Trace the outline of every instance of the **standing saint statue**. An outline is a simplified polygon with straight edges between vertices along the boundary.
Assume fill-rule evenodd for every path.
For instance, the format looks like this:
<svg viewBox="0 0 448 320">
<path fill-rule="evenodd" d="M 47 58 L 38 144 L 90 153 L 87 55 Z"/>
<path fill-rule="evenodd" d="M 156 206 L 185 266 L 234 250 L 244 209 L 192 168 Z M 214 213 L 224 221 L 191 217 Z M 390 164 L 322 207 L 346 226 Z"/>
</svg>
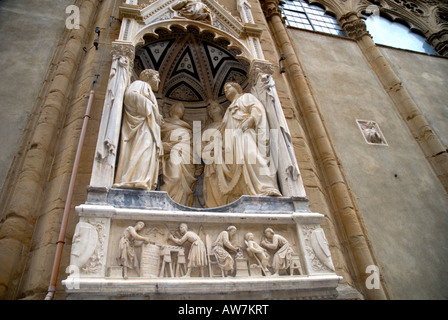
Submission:
<svg viewBox="0 0 448 320">
<path fill-rule="evenodd" d="M 291 257 L 294 252 L 291 246 L 285 237 L 275 233 L 272 228 L 267 228 L 264 232 L 265 239 L 262 240 L 260 244 L 263 247 L 274 251 L 274 255 L 272 260 L 271 265 L 274 271 L 273 275 L 278 277 L 280 270 L 285 270 L 289 268 L 291 264 Z"/>
<path fill-rule="evenodd" d="M 203 190 L 205 207 L 210 208 L 225 205 L 225 198 L 216 184 L 217 179 L 216 174 L 216 165 L 220 164 L 219 160 L 222 160 L 222 137 L 219 128 L 221 125 L 223 117 L 225 112 L 225 108 L 215 101 L 210 104 L 208 108 L 208 115 L 212 122 L 206 127 L 203 133 L 203 138 L 208 141 L 205 145 L 202 151 L 202 158 L 204 162 L 204 177 Z"/>
<path fill-rule="evenodd" d="M 161 129 L 163 145 L 165 154 L 163 158 L 163 183 L 159 190 L 166 191 L 175 202 L 187 206 L 192 206 L 194 199 L 194 187 L 197 180 L 195 176 L 195 165 L 193 164 L 192 141 L 192 126 L 183 120 L 182 120 L 185 111 L 183 103 L 175 103 L 170 108 L 170 117 L 165 120 Z"/>
<path fill-rule="evenodd" d="M 269 128 L 263 104 L 252 94 L 243 92 L 241 87 L 238 83 L 229 82 L 224 87 L 224 91 L 227 98 L 231 103 L 224 116 L 220 128 L 224 141 L 224 158 L 221 164 L 215 164 L 216 176 L 210 177 L 211 181 L 206 182 L 216 186 L 223 196 L 221 202 L 227 204 L 238 199 L 243 195 L 274 196 L 281 196 L 277 183 L 277 176 L 275 170 L 271 170 L 269 160 Z"/>
<path fill-rule="evenodd" d="M 135 241 L 142 241 L 146 243 L 150 243 L 150 239 L 139 235 L 138 232 L 144 228 L 145 224 L 140 220 L 134 227 L 130 226 L 124 230 L 119 242 L 119 258 L 118 256 L 119 263 L 123 268 L 123 275 L 124 279 L 128 279 L 128 269 L 134 269 L 140 276 L 140 271 L 138 259 L 134 248 L 135 246 Z"/>
<path fill-rule="evenodd" d="M 199 268 L 201 272 L 201 276 L 204 276 L 203 268 L 207 265 L 207 255 L 205 246 L 203 242 L 197 234 L 191 231 L 188 231 L 188 226 L 184 222 L 178 227 L 182 237 L 179 239 L 170 234 L 169 239 L 175 243 L 179 245 L 184 245 L 186 241 L 191 243 L 190 252 L 189 250 L 188 258 L 187 271 L 184 277 L 190 277 L 193 268 Z"/>
<path fill-rule="evenodd" d="M 125 108 L 124 112 L 121 139 L 121 150 L 117 170 L 114 187 L 119 188 L 125 188 L 151 190 L 157 189 L 160 161 L 160 159 L 163 154 L 163 149 L 160 134 L 160 129 L 163 119 L 159 111 L 157 101 L 153 91 L 157 91 L 160 83 L 159 73 L 154 70 L 148 69 L 141 72 L 139 80 L 135 81 L 126 89 L 124 100 Z"/>
</svg>

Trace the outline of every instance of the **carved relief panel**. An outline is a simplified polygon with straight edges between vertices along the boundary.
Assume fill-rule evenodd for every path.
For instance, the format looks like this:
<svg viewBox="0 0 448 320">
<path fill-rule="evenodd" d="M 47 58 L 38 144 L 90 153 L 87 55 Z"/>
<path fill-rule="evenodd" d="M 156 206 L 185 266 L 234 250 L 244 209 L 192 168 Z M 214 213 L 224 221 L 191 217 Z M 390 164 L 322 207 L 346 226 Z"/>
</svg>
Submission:
<svg viewBox="0 0 448 320">
<path fill-rule="evenodd" d="M 275 225 L 271 226 L 254 224 L 249 225 L 235 224 L 167 223 L 136 222 L 121 220 L 112 223 L 107 262 L 108 272 L 107 276 L 111 278 L 125 279 L 130 278 L 234 278 L 284 276 L 299 276 L 304 274 L 300 257 L 298 241 L 294 225 Z M 143 229 L 138 227 L 143 224 Z M 138 229 L 138 233 L 133 232 Z"/>
</svg>

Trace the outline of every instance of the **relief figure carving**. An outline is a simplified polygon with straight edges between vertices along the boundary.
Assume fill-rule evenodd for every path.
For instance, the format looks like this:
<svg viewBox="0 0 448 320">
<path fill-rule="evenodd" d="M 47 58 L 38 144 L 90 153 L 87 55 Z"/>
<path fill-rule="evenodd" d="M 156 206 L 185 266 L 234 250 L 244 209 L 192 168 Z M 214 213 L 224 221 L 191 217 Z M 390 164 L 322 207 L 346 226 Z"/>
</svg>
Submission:
<svg viewBox="0 0 448 320">
<path fill-rule="evenodd" d="M 205 246 L 203 242 L 197 234 L 193 232 L 188 230 L 187 224 L 183 223 L 178 227 L 182 237 L 178 238 L 170 234 L 169 237 L 170 240 L 179 245 L 185 245 L 186 242 L 190 242 L 191 246 L 188 254 L 188 258 L 187 271 L 184 277 L 190 277 L 193 268 L 199 268 L 202 276 L 204 276 L 204 267 L 207 266 L 207 255 Z"/>
<path fill-rule="evenodd" d="M 213 23 L 212 15 L 210 10 L 205 4 L 200 1 L 194 0 L 181 0 L 172 6 L 172 9 L 176 11 L 180 17 L 183 17 L 188 19 L 201 21 L 205 21 L 211 24 Z"/>
<path fill-rule="evenodd" d="M 242 249 L 239 245 L 232 244 L 231 240 L 236 233 L 237 229 L 235 226 L 229 226 L 228 228 L 220 233 L 217 238 L 213 244 L 212 251 L 215 256 L 217 260 L 218 265 L 222 271 L 224 276 L 233 275 L 234 271 L 234 259 L 231 253 L 235 253 Z"/>
<path fill-rule="evenodd" d="M 280 270 L 286 270 L 290 268 L 292 256 L 294 252 L 291 246 L 285 237 L 275 233 L 272 228 L 267 228 L 264 232 L 264 238 L 261 242 L 261 246 L 273 251 L 274 253 L 271 264 L 271 266 L 274 272 L 273 275 L 278 277 Z"/>
<path fill-rule="evenodd" d="M 261 268 L 265 276 L 267 276 L 271 275 L 271 274 L 268 268 L 270 266 L 269 264 L 270 256 L 267 250 L 262 247 L 256 242 L 254 241 L 254 237 L 253 233 L 250 232 L 245 235 L 245 238 L 246 250 L 249 256 L 255 259 L 257 263 Z"/>
<path fill-rule="evenodd" d="M 139 235 L 138 232 L 144 228 L 145 224 L 140 220 L 134 227 L 130 226 L 125 229 L 122 234 L 119 243 L 119 265 L 123 267 L 123 278 L 126 279 L 128 278 L 128 269 L 134 269 L 140 277 L 140 268 L 138 259 L 135 250 L 135 246 L 140 245 L 135 241 L 141 241 L 145 243 L 149 243 L 150 242 L 149 238 Z"/>
</svg>

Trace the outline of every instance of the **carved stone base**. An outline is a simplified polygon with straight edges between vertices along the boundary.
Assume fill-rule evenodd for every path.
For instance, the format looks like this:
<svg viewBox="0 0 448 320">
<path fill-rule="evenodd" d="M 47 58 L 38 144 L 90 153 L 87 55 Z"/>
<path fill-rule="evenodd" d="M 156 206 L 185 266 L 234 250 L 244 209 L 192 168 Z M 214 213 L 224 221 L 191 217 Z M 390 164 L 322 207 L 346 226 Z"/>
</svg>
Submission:
<svg viewBox="0 0 448 320">
<path fill-rule="evenodd" d="M 320 224 L 324 215 L 308 211 L 307 199 L 264 197 L 244 197 L 225 207 L 206 209 L 185 208 L 172 201 L 165 192 L 111 189 L 107 190 L 90 189 L 89 202 L 78 207 L 79 222 L 72 246 L 70 276 L 63 282 L 69 299 L 120 299 L 136 297 L 144 299 L 160 299 L 192 297 L 202 299 L 225 296 L 232 299 L 245 298 L 282 298 L 289 299 L 320 298 L 329 299 L 338 297 L 337 285 L 341 279 L 335 272 L 326 238 Z"/>
<path fill-rule="evenodd" d="M 318 276 L 292 277 L 285 277 L 246 279 L 237 278 L 215 279 L 150 279 L 130 278 L 126 280 L 108 279 L 81 279 L 79 283 L 81 289 L 67 289 L 67 300 L 75 300 L 108 299 L 112 300 L 127 299 L 179 299 L 187 297 L 191 299 L 296 299 L 336 299 L 338 295 L 337 287 L 340 277 L 333 275 L 316 275 Z"/>
</svg>

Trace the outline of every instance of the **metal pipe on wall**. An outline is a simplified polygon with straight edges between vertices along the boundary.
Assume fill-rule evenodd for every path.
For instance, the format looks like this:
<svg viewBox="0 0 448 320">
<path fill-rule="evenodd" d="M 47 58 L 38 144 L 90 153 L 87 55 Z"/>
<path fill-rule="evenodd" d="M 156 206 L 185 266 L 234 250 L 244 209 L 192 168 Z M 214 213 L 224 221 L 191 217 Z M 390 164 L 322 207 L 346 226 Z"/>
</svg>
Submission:
<svg viewBox="0 0 448 320">
<path fill-rule="evenodd" d="M 90 118 L 90 113 L 92 106 L 95 93 L 94 90 L 91 90 L 84 118 L 76 154 L 72 172 L 65 206 L 61 224 L 61 227 L 57 243 L 57 247 L 49 286 L 47 296 L 46 294 L 45 300 L 52 300 L 54 297 L 62 255 L 66 232 L 73 196 L 76 178 L 79 166 L 83 146 L 87 129 L 88 122 Z"/>
</svg>

